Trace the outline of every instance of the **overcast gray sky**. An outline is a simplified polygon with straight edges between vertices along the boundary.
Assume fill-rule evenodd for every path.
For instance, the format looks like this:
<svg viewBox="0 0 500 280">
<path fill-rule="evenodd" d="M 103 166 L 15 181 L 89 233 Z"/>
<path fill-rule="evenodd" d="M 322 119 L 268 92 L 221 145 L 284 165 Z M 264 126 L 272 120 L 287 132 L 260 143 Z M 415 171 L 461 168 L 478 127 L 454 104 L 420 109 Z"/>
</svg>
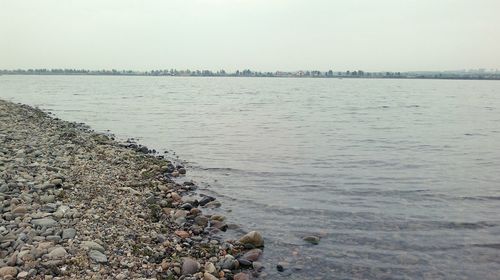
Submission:
<svg viewBox="0 0 500 280">
<path fill-rule="evenodd" d="M 170 68 L 185 69 L 222 69 L 231 70 L 247 68 L 264 71 L 312 69 L 325 70 L 340 70 L 359 69 L 370 71 L 440 70 L 474 68 L 500 68 L 500 0 L 239 0 L 0 0 L 0 68 L 41 68 L 134 69 L 141 70 Z"/>
</svg>

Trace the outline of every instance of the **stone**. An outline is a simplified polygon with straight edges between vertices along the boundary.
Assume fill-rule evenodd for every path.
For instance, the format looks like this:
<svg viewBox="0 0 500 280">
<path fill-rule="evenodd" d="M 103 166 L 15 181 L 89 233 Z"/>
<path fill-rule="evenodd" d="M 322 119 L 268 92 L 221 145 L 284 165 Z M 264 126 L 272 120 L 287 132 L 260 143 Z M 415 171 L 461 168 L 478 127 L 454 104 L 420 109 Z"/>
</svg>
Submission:
<svg viewBox="0 0 500 280">
<path fill-rule="evenodd" d="M 177 210 L 174 214 L 173 218 L 176 219 L 183 217 L 187 217 L 186 216 L 188 212 L 184 210 Z"/>
<path fill-rule="evenodd" d="M 81 247 L 88 250 L 94 250 L 98 251 L 102 253 L 106 252 L 105 251 L 104 247 L 97 243 L 93 241 L 84 241 L 81 243 Z"/>
<path fill-rule="evenodd" d="M 191 275 L 197 273 L 200 268 L 200 264 L 196 261 L 194 259 L 188 258 L 184 258 L 182 266 L 182 275 Z"/>
<path fill-rule="evenodd" d="M 235 268 L 236 264 L 239 265 L 239 262 L 235 260 L 233 256 L 228 254 L 227 253 L 218 263 L 219 267 L 220 267 L 223 269 L 227 269 L 231 270 Z"/>
<path fill-rule="evenodd" d="M 317 245 L 318 243 L 319 245 L 320 238 L 316 236 L 307 236 L 303 238 L 303 240 L 311 244 Z"/>
<path fill-rule="evenodd" d="M 18 275 L 17 273 L 17 278 L 22 279 L 28 277 L 29 273 L 27 271 L 24 271 L 20 272 Z"/>
<path fill-rule="evenodd" d="M 88 254 L 89 257 L 94 261 L 98 263 L 107 263 L 108 260 L 107 259 L 106 255 L 105 255 L 99 251 L 95 250 L 90 250 Z"/>
<path fill-rule="evenodd" d="M 47 227 L 52 227 L 58 224 L 54 219 L 50 218 L 43 218 L 39 219 L 35 219 L 31 220 L 31 222 L 34 226 Z"/>
<path fill-rule="evenodd" d="M 178 194 L 176 192 L 172 192 L 171 195 L 172 199 L 176 200 L 174 201 L 178 201 L 182 200 L 182 197 Z"/>
<path fill-rule="evenodd" d="M 247 244 L 252 245 L 256 247 L 263 247 L 264 245 L 264 241 L 262 236 L 259 232 L 255 231 L 251 231 L 239 239 L 239 242 L 243 244 Z"/>
<path fill-rule="evenodd" d="M 180 237 L 184 239 L 189 237 L 191 235 L 187 232 L 182 230 L 178 230 L 174 232 L 176 233 L 175 234 Z"/>
<path fill-rule="evenodd" d="M 217 220 L 214 220 L 210 222 L 211 226 L 212 227 L 222 231 L 226 231 L 228 227 L 229 226 L 225 223 Z"/>
<path fill-rule="evenodd" d="M 201 206 L 205 206 L 208 203 L 215 200 L 215 198 L 210 196 L 206 196 L 202 197 L 199 201 L 199 205 Z"/>
<path fill-rule="evenodd" d="M 62 239 L 74 239 L 76 235 L 76 229 L 72 228 L 67 228 L 69 229 L 64 229 L 62 233 Z"/>
<path fill-rule="evenodd" d="M 233 279 L 236 280 L 248 280 L 250 279 L 248 275 L 249 274 L 246 274 L 242 272 L 239 273 L 233 276 Z"/>
<path fill-rule="evenodd" d="M 63 217 L 69 212 L 70 208 L 70 207 L 63 205 L 61 205 L 54 214 L 55 217 L 59 218 L 59 219 Z"/>
<path fill-rule="evenodd" d="M 227 218 L 226 217 L 222 215 L 212 215 L 210 218 L 210 220 L 223 221 Z"/>
<path fill-rule="evenodd" d="M 52 259 L 59 259 L 65 257 L 67 255 L 67 251 L 62 247 L 57 247 L 51 251 L 50 252 L 47 256 Z"/>
<path fill-rule="evenodd" d="M 255 262 L 252 263 L 252 267 L 253 267 L 255 271 L 259 272 L 264 269 L 263 264 L 260 262 L 255 261 Z"/>
<path fill-rule="evenodd" d="M 183 175 L 186 174 L 186 169 L 184 168 L 179 168 L 178 171 L 178 173 Z"/>
<path fill-rule="evenodd" d="M 55 201 L 55 196 L 53 195 L 43 195 L 41 196 L 40 197 L 40 201 L 42 201 L 44 203 L 51 203 Z"/>
<path fill-rule="evenodd" d="M 216 268 L 214 264 L 212 262 L 209 262 L 205 263 L 205 272 L 207 272 L 211 274 L 212 274 L 216 272 Z"/>
<path fill-rule="evenodd" d="M 205 207 L 210 208 L 216 208 L 221 207 L 222 204 L 218 201 L 212 201 L 210 202 L 206 204 L 205 203 Z"/>
<path fill-rule="evenodd" d="M 250 261 L 253 262 L 258 260 L 262 254 L 262 250 L 258 249 L 253 249 L 245 253 L 242 257 L 242 258 Z"/>
<path fill-rule="evenodd" d="M 218 278 L 211 274 L 207 272 L 206 271 L 203 275 L 203 280 L 218 280 Z"/>
<path fill-rule="evenodd" d="M 8 277 L 15 277 L 17 274 L 17 268 L 9 266 L 4 267 L 0 268 L 0 277 L 2 277 L 4 279 Z"/>
<path fill-rule="evenodd" d="M 204 227 L 206 227 L 208 224 L 209 219 L 207 217 L 203 216 L 200 215 L 200 216 L 195 217 L 194 222 L 198 225 Z"/>
<path fill-rule="evenodd" d="M 179 207 L 182 209 L 187 210 L 188 210 L 188 211 L 192 209 L 194 207 L 189 203 L 185 203 Z"/>
<path fill-rule="evenodd" d="M 28 210 L 26 206 L 19 206 L 15 208 L 12 211 L 12 213 L 16 216 L 22 216 L 26 214 Z"/>
<path fill-rule="evenodd" d="M 57 178 L 52 180 L 51 181 L 50 183 L 56 186 L 58 186 L 62 185 L 63 181 L 62 179 Z"/>
<path fill-rule="evenodd" d="M 48 235 L 50 236 L 46 236 L 46 240 L 49 241 L 51 241 L 55 243 L 59 243 L 61 241 L 61 237 L 58 235 Z"/>
</svg>

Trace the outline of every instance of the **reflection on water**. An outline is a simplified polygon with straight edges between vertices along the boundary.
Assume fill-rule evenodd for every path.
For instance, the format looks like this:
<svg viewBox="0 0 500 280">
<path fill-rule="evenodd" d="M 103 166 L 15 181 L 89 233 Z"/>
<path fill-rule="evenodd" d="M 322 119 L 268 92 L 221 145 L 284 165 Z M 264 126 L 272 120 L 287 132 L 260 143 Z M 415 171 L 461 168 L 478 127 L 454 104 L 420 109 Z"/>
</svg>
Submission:
<svg viewBox="0 0 500 280">
<path fill-rule="evenodd" d="M 264 259 L 268 279 L 324 279 L 395 278 L 497 279 L 500 272 L 500 172 L 500 83 L 495 81 L 312 79 L 129 77 L 52 76 L 1 76 L 0 81 L 0 97 L 41 107 L 66 120 L 84 122 L 101 131 L 109 129 L 122 139 L 132 137 L 157 150 L 172 150 L 191 167 L 190 176 L 203 184 L 202 191 L 215 194 L 224 202 L 222 211 L 245 230 L 256 229 L 264 233 L 267 243 Z M 312 234 L 322 237 L 318 246 L 306 245 L 301 237 Z M 289 263 L 283 274 L 275 271 L 277 261 Z"/>
</svg>

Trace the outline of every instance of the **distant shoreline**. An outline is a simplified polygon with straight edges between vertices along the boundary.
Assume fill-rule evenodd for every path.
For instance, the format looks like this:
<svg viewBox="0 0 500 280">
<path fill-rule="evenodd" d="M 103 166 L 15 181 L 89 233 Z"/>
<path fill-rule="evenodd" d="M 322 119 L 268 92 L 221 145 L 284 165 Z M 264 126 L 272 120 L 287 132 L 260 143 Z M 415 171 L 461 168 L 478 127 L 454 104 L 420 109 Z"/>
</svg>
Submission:
<svg viewBox="0 0 500 280">
<path fill-rule="evenodd" d="M 95 74 L 73 73 L 74 74 L 64 73 L 45 74 L 37 73 L 1 73 L 0 76 L 4 75 L 5 76 L 122 76 L 129 77 L 133 76 L 140 77 L 190 77 L 195 78 L 204 77 L 223 78 L 227 77 L 242 78 L 292 78 L 315 79 L 393 79 L 416 80 L 483 80 L 496 81 L 500 80 L 500 77 L 452 77 L 418 76 L 331 76 L 327 77 L 321 76 L 265 76 L 266 75 L 258 76 L 227 75 L 222 76 L 220 75 L 161 75 L 139 74 L 107 74 L 103 73 Z"/>
<path fill-rule="evenodd" d="M 348 71 L 335 71 L 331 70 L 325 71 L 319 71 L 315 70 L 311 71 L 286 71 L 264 72 L 248 70 L 238 70 L 234 72 L 227 72 L 224 70 L 213 71 L 209 70 L 178 70 L 174 69 L 166 70 L 137 71 L 131 70 L 98 70 L 76 69 L 25 69 L 5 70 L 0 70 L 0 75 L 41 75 L 45 76 L 60 75 L 65 75 L 74 76 L 78 75 L 91 76 L 152 76 L 156 77 L 160 76 L 181 77 L 251 77 L 274 78 L 299 78 L 354 79 L 423 79 L 463 80 L 500 80 L 500 72 L 496 71 L 477 70 L 459 71 L 425 71 L 403 72 L 366 72 L 362 70 Z"/>
</svg>

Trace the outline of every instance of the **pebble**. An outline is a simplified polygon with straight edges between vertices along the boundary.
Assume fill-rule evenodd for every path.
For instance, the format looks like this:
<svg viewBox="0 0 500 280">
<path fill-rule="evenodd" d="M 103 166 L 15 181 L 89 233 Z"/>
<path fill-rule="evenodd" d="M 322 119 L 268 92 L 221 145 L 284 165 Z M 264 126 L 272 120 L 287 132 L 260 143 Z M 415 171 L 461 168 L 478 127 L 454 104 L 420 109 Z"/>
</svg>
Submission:
<svg viewBox="0 0 500 280">
<path fill-rule="evenodd" d="M 210 273 L 206 272 L 203 275 L 203 279 L 206 280 L 217 280 L 219 279 Z"/>
<path fill-rule="evenodd" d="M 207 262 L 205 265 L 205 271 L 211 274 L 215 273 L 216 272 L 216 268 L 214 264 L 211 262 Z"/>
<path fill-rule="evenodd" d="M 57 225 L 57 221 L 51 218 L 42 218 L 40 219 L 33 219 L 31 222 L 33 225 L 43 227 L 51 227 Z"/>
<path fill-rule="evenodd" d="M 67 251 L 62 247 L 56 247 L 55 249 L 51 250 L 49 254 L 47 254 L 48 257 L 52 259 L 59 259 L 65 257 L 67 255 Z"/>
<path fill-rule="evenodd" d="M 186 238 L 190 237 L 190 234 L 187 232 L 182 230 L 179 230 L 175 231 L 175 234 L 180 237 L 185 239 Z"/>
<path fill-rule="evenodd" d="M 242 257 L 242 258 L 250 261 L 253 262 L 258 260 L 262 254 L 262 250 L 258 249 L 253 249 L 245 253 Z"/>
<path fill-rule="evenodd" d="M 4 278 L 4 279 L 9 276 L 11 277 L 15 277 L 17 274 L 17 268 L 9 266 L 4 267 L 0 268 L 0 277 Z"/>
<path fill-rule="evenodd" d="M 255 231 L 251 231 L 239 239 L 239 242 L 243 244 L 247 244 L 252 245 L 256 247 L 263 247 L 264 245 L 264 241 L 262 236 L 259 232 Z"/>
<path fill-rule="evenodd" d="M 95 250 L 100 252 L 103 253 L 105 252 L 105 248 L 99 244 L 93 241 L 84 241 L 81 243 L 81 247 L 88 250 Z"/>
<path fill-rule="evenodd" d="M 194 259 L 188 258 L 184 258 L 182 266 L 182 275 L 191 275 L 197 273 L 200 268 L 200 264 L 196 261 Z"/>
<path fill-rule="evenodd" d="M 64 229 L 62 233 L 62 239 L 71 239 L 75 238 L 76 234 L 76 229 L 72 228 L 67 228 L 69 229 Z"/>
<path fill-rule="evenodd" d="M 90 250 L 88 254 L 89 257 L 93 260 L 98 263 L 107 263 L 108 260 L 107 259 L 106 255 L 105 255 L 99 251 L 95 250 Z"/>
<path fill-rule="evenodd" d="M 21 273 L 20 271 L 17 275 L 17 279 L 18 278 L 22 279 L 27 277 L 29 274 L 27 271 L 22 271 Z"/>
</svg>

